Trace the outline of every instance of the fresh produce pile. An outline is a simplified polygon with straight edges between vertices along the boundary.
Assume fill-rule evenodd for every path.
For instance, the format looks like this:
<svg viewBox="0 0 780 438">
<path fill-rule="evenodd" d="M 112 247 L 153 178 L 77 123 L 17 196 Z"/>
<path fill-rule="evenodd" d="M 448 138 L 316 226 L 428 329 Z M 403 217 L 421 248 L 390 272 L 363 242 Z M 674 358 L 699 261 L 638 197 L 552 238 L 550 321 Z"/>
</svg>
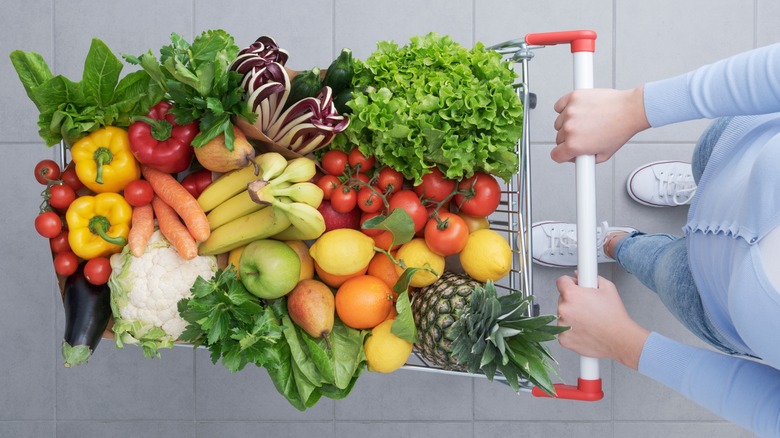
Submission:
<svg viewBox="0 0 780 438">
<path fill-rule="evenodd" d="M 386 41 L 365 61 L 356 60 L 346 47 L 328 67 L 298 72 L 284 67 L 290 54 L 265 35 L 241 51 L 227 32 L 210 29 L 189 42 L 174 33 L 158 59 L 152 51 L 123 59 L 142 68 L 119 79 L 123 64 L 100 39 L 92 41 L 80 83 L 52 73 L 40 54 L 15 51 L 10 56 L 27 94 L 40 111 L 39 134 L 48 146 L 63 141 L 72 159 L 64 169 L 52 160 L 42 160 L 35 168 L 35 178 L 45 187 L 35 229 L 50 242 L 55 271 L 61 283 L 67 320 L 62 352 L 66 366 L 85 364 L 103 336 L 114 338 L 117 347 L 136 345 L 151 359 L 179 341 L 209 350 L 212 359 L 234 373 L 252 364 L 266 369 L 279 392 L 300 411 L 312 406 L 323 396 L 337 400 L 348 395 L 363 370 L 389 374 L 405 364 L 413 350 L 432 364 L 447 369 L 503 376 L 516 391 L 522 378 L 552 393 L 553 360 L 544 344 L 566 328 L 551 324 L 555 316 L 528 316 L 531 298 L 497 293 L 494 283 L 510 274 L 514 256 L 504 236 L 490 229 L 490 217 L 502 201 L 499 180 L 509 178 L 519 163 L 513 147 L 521 135 L 522 105 L 512 89 L 514 74 L 508 64 L 479 44 L 469 51 L 436 33 L 413 39 L 407 48 Z"/>
</svg>

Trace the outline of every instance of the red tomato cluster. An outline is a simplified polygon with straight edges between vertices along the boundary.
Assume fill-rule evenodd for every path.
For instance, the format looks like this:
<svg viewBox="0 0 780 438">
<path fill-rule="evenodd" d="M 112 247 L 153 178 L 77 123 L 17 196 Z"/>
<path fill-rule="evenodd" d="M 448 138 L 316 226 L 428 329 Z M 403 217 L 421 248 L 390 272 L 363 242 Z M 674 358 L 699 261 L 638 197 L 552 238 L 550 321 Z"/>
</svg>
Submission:
<svg viewBox="0 0 780 438">
<path fill-rule="evenodd" d="M 461 251 L 466 243 L 469 233 L 487 221 L 479 219 L 488 217 L 498 207 L 501 197 L 500 185 L 493 176 L 480 172 L 470 178 L 459 181 L 446 178 L 440 169 L 434 168 L 422 178 L 422 182 L 416 186 L 406 180 L 400 172 L 387 166 L 377 166 L 374 157 L 367 157 L 356 147 L 348 152 L 332 149 L 321 156 L 321 166 L 325 173 L 316 181 L 334 212 L 344 215 L 359 212 L 362 231 L 373 238 L 379 247 L 389 248 L 393 237 L 389 231 L 362 228 L 362 224 L 367 220 L 380 215 L 388 215 L 396 209 L 403 209 L 412 218 L 415 233 L 420 237 L 424 237 L 431 250 L 444 256 L 455 254 Z"/>
</svg>

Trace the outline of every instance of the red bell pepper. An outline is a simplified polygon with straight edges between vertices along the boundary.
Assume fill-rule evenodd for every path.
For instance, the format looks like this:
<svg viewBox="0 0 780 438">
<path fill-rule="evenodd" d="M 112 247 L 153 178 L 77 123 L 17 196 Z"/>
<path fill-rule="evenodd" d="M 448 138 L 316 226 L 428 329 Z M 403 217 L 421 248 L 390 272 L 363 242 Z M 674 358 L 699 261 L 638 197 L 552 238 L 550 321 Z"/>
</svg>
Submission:
<svg viewBox="0 0 780 438">
<path fill-rule="evenodd" d="M 167 173 L 176 173 L 186 170 L 189 166 L 194 153 L 191 143 L 193 139 L 199 132 L 197 121 L 184 125 L 179 125 L 175 123 L 174 115 L 168 112 L 172 105 L 166 101 L 161 101 L 152 107 L 146 117 L 135 117 L 128 129 L 129 142 L 133 154 L 140 163 Z"/>
<path fill-rule="evenodd" d="M 203 191 L 212 183 L 212 172 L 207 169 L 201 169 L 187 175 L 181 182 L 182 185 L 193 197 L 198 198 Z"/>
</svg>

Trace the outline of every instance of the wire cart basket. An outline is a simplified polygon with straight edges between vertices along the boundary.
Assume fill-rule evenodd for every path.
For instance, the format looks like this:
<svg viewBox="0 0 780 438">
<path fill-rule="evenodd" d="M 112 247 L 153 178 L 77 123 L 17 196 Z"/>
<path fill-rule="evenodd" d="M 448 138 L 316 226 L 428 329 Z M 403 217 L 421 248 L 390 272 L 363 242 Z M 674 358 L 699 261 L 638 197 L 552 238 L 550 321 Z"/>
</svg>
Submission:
<svg viewBox="0 0 780 438">
<path fill-rule="evenodd" d="M 513 84 L 523 104 L 523 126 L 522 137 L 516 146 L 516 151 L 520 159 L 520 169 L 505 186 L 499 208 L 491 218 L 491 228 L 506 235 L 514 255 L 512 269 L 505 282 L 496 285 L 510 293 L 518 293 L 526 297 L 532 295 L 532 256 L 531 227 L 532 221 L 529 110 L 536 106 L 536 95 L 530 92 L 528 76 L 528 63 L 534 56 L 534 49 L 563 44 L 569 44 L 573 57 L 574 89 L 593 88 L 593 54 L 595 50 L 596 33 L 589 30 L 568 31 L 528 34 L 522 39 L 510 40 L 490 47 L 516 64 L 519 69 L 519 83 Z M 595 185 L 595 156 L 578 156 L 575 161 L 576 181 L 578 246 L 578 280 L 581 286 L 597 288 Z M 596 401 L 603 398 L 598 359 L 581 356 L 580 361 L 580 376 L 576 385 L 555 384 L 557 398 L 586 401 Z M 403 369 L 446 374 L 478 377 L 483 375 L 441 369 L 429 363 L 415 351 Z M 527 381 L 521 381 L 520 389 L 537 397 L 550 397 Z M 534 305 L 528 310 L 538 315 L 538 305 Z M 497 374 L 496 380 L 503 379 Z"/>
</svg>

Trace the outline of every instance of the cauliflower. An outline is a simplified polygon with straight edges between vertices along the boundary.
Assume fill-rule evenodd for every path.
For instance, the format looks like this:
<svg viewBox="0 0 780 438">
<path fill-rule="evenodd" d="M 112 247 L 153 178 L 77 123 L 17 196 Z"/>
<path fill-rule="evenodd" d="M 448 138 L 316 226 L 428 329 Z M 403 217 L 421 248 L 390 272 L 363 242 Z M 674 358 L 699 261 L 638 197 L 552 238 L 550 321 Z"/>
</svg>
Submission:
<svg viewBox="0 0 780 438">
<path fill-rule="evenodd" d="M 207 280 L 211 279 L 217 270 L 217 264 L 215 256 L 198 256 L 191 260 L 184 260 L 157 229 L 150 238 L 144 253 L 141 257 L 134 257 L 129 251 L 129 247 L 125 246 L 122 252 L 111 256 L 112 273 L 109 280 L 111 295 L 111 304 L 114 320 L 113 330 L 115 334 L 117 347 L 121 349 L 124 343 L 141 346 L 146 357 L 159 357 L 158 348 L 172 348 L 174 343 L 186 328 L 187 322 L 179 315 L 177 305 L 180 300 L 191 296 L 191 288 L 199 276 Z"/>
</svg>

